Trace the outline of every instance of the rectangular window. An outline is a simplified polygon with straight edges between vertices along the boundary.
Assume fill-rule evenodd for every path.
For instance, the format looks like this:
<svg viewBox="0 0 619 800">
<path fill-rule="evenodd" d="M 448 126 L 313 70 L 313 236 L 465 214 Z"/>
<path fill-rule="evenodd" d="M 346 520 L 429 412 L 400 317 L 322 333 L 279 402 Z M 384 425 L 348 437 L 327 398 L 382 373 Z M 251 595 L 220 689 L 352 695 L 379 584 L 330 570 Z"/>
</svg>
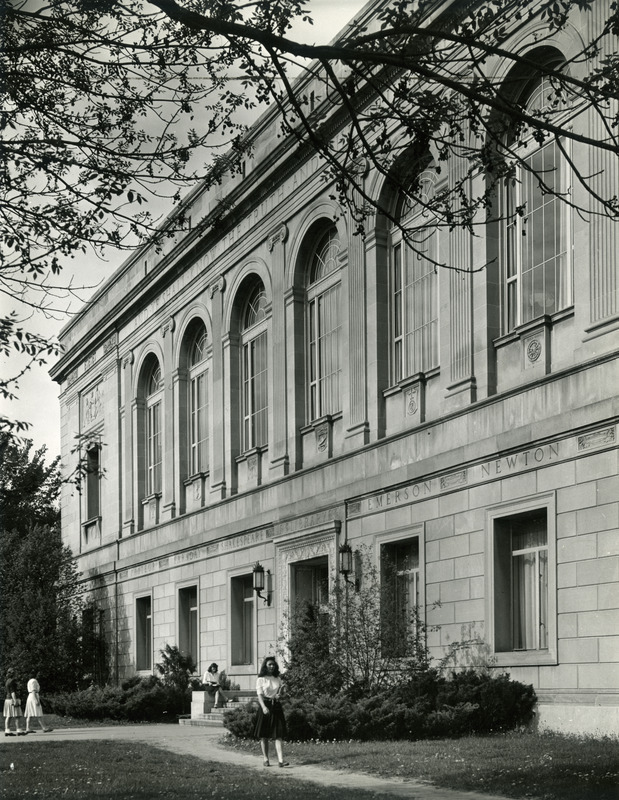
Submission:
<svg viewBox="0 0 619 800">
<path fill-rule="evenodd" d="M 547 510 L 541 509 L 496 519 L 494 525 L 494 638 L 496 652 L 517 651 L 544 651 L 548 649 L 549 609 L 549 587 Z"/>
<path fill-rule="evenodd" d="M 244 425 L 244 450 L 268 445 L 268 367 L 267 332 L 265 331 L 243 345 L 243 403 Z"/>
<path fill-rule="evenodd" d="M 136 598 L 136 627 L 135 631 L 136 645 L 136 671 L 148 671 L 152 670 L 152 629 L 151 596 Z"/>
<path fill-rule="evenodd" d="M 209 447 L 208 426 L 208 394 L 207 371 L 191 378 L 190 389 L 190 462 L 192 475 L 208 470 L 209 461 L 208 452 Z"/>
<path fill-rule="evenodd" d="M 243 665 L 250 665 L 254 663 L 253 646 L 254 614 L 254 598 L 252 574 L 231 578 L 231 663 L 236 666 Z"/>
<path fill-rule="evenodd" d="M 178 619 L 179 631 L 178 646 L 182 654 L 190 656 L 197 666 L 199 658 L 198 631 L 198 597 L 197 586 L 191 586 L 182 588 L 178 591 L 178 598 L 179 620 Z"/>
<path fill-rule="evenodd" d="M 86 516 L 87 520 L 92 520 L 100 517 L 100 448 L 97 444 L 87 449 L 86 458 Z"/>
<path fill-rule="evenodd" d="M 312 420 L 328 414 L 333 414 L 341 411 L 340 388 L 340 351 L 341 311 L 339 307 L 340 284 L 336 284 L 311 301 L 308 308 L 309 356 L 310 414 Z"/>
<path fill-rule="evenodd" d="M 162 460 L 161 423 L 161 403 L 158 402 L 148 407 L 147 422 L 147 468 L 148 484 L 147 491 L 149 495 L 161 492 Z"/>
<path fill-rule="evenodd" d="M 329 577 L 328 556 L 319 556 L 293 565 L 291 574 L 292 580 L 292 593 L 294 608 L 302 607 L 308 604 L 323 607 L 329 603 Z"/>
<path fill-rule="evenodd" d="M 382 544 L 380 548 L 381 582 L 381 622 L 383 654 L 390 657 L 404 657 L 407 653 L 407 646 L 414 629 L 420 604 L 420 557 L 419 536 L 409 538 Z"/>
</svg>

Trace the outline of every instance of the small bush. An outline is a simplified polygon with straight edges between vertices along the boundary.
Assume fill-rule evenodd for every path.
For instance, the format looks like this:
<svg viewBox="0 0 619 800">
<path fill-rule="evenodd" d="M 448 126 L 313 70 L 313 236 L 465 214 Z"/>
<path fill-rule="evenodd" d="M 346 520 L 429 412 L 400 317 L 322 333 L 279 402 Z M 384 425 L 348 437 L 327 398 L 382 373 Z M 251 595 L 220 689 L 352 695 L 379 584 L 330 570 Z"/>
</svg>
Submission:
<svg viewBox="0 0 619 800">
<path fill-rule="evenodd" d="M 224 725 L 235 737 L 242 739 L 252 739 L 257 717 L 257 705 L 253 702 L 248 702 L 239 707 L 224 712 Z"/>
</svg>

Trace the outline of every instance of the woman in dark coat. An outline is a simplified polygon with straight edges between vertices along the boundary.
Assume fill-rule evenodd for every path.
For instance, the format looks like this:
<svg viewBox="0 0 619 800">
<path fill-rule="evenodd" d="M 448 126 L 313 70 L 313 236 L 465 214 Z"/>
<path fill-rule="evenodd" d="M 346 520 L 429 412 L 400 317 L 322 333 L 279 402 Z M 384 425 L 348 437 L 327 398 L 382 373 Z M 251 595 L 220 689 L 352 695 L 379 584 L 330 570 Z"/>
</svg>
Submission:
<svg viewBox="0 0 619 800">
<path fill-rule="evenodd" d="M 276 660 L 272 657 L 268 657 L 264 660 L 257 679 L 256 686 L 258 701 L 260 706 L 254 732 L 254 738 L 259 739 L 265 766 L 270 766 L 269 757 L 269 740 L 274 739 L 280 768 L 288 766 L 288 762 L 284 762 L 282 741 L 286 736 L 286 724 L 280 700 L 282 689 L 282 682 Z"/>
</svg>

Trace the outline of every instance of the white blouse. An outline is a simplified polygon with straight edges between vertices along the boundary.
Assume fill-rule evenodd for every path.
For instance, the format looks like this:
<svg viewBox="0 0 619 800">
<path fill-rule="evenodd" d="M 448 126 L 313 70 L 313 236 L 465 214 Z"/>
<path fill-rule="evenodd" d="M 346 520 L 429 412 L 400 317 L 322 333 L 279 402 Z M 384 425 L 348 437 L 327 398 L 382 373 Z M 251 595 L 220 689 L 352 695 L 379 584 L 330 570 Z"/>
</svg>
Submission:
<svg viewBox="0 0 619 800">
<path fill-rule="evenodd" d="M 265 697 L 271 699 L 275 698 L 278 694 L 281 688 L 282 683 L 281 678 L 271 676 L 257 677 L 256 688 L 257 694 Z"/>
</svg>

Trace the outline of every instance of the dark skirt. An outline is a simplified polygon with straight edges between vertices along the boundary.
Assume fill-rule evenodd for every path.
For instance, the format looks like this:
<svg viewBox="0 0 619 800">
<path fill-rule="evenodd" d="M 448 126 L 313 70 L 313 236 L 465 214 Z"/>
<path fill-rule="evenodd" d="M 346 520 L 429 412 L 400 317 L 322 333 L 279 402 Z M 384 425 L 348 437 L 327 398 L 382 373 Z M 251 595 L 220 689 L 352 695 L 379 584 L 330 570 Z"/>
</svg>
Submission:
<svg viewBox="0 0 619 800">
<path fill-rule="evenodd" d="M 282 707 L 279 701 L 263 698 L 264 702 L 270 713 L 266 716 L 263 712 L 262 707 L 259 707 L 254 732 L 254 739 L 284 739 L 287 735 L 286 723 Z"/>
</svg>

